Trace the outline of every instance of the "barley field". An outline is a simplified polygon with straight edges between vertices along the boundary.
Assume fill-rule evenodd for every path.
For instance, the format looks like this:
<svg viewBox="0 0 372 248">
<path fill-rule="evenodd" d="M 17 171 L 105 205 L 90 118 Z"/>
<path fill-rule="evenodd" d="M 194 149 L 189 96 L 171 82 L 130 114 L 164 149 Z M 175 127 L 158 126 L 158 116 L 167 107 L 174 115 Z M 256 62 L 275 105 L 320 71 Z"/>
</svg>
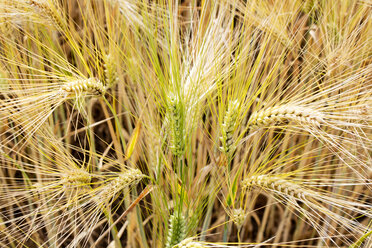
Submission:
<svg viewBox="0 0 372 248">
<path fill-rule="evenodd" d="M 372 248 L 372 3 L 368 0 L 48 0 L 0 0 L 0 248 L 7 248 L 87 248 L 176 248 L 241 247 L 300 248 L 325 247 Z"/>
</svg>

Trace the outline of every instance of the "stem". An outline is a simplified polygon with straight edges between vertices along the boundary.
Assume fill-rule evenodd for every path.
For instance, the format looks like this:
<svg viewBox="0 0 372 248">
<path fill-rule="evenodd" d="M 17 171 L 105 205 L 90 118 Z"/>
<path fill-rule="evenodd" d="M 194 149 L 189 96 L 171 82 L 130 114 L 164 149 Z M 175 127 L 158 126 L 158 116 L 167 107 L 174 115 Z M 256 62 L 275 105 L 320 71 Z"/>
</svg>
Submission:
<svg viewBox="0 0 372 248">
<path fill-rule="evenodd" d="M 148 246 L 144 229 L 143 224 L 143 222 L 141 214 L 141 210 L 138 204 L 136 206 L 136 215 L 139 229 L 141 238 L 142 239 L 142 243 L 144 246 L 144 247 L 148 248 Z M 132 191 L 134 196 L 133 198 L 136 199 L 137 197 L 137 189 L 134 187 Z"/>
<path fill-rule="evenodd" d="M 125 151 L 126 145 L 125 140 L 122 131 L 122 127 L 118 118 L 117 115 L 116 111 L 114 110 L 112 106 L 105 97 L 104 95 L 103 98 L 103 99 L 109 108 L 113 115 L 117 128 L 121 141 L 122 144 Z"/>
<path fill-rule="evenodd" d="M 223 236 L 223 242 L 227 242 L 228 241 L 229 227 L 229 222 L 230 218 L 228 214 L 226 212 L 225 215 L 225 220 Z M 227 167 L 227 172 L 230 172 L 231 168 L 231 160 L 232 160 L 230 155 L 226 155 L 228 156 Z M 227 178 L 228 182 L 228 186 L 230 186 L 230 177 L 228 176 Z M 228 197 L 230 193 L 231 192 L 228 192 Z M 229 207 L 231 206 L 226 206 Z"/>
<path fill-rule="evenodd" d="M 181 182 L 181 189 L 179 205 L 179 212 L 182 213 L 183 201 L 184 196 L 185 180 L 184 170 L 183 165 L 183 161 L 182 156 L 177 157 L 178 173 L 180 174 Z"/>
<path fill-rule="evenodd" d="M 207 212 L 203 223 L 202 230 L 200 236 L 200 241 L 204 241 L 206 240 L 207 230 L 210 224 L 211 220 L 214 203 L 216 196 L 215 194 L 210 194 L 208 200 Z M 215 175 L 216 174 L 212 173 L 211 178 L 211 184 L 209 185 L 214 185 L 215 179 Z"/>
<path fill-rule="evenodd" d="M 211 221 L 213 206 L 214 201 L 214 197 L 210 195 L 208 203 L 208 207 L 206 215 L 203 224 L 200 239 L 200 241 L 205 241 L 206 239 L 206 233 Z"/>
<path fill-rule="evenodd" d="M 225 214 L 225 221 L 224 228 L 223 237 L 223 241 L 225 244 L 228 240 L 229 226 L 228 227 L 229 219 L 229 215 L 227 214 Z"/>
<path fill-rule="evenodd" d="M 119 248 L 123 248 L 122 247 L 119 237 L 118 239 L 118 233 L 116 225 L 114 225 L 114 224 L 111 217 L 111 212 L 108 205 L 107 204 L 106 210 L 103 211 L 111 227 L 112 224 L 114 226 L 111 229 L 111 234 L 113 237 L 115 241 L 116 245 L 115 247 Z"/>
<path fill-rule="evenodd" d="M 372 235 L 372 230 L 370 231 L 365 234 L 360 238 L 353 244 L 348 247 L 350 248 L 356 248 L 361 247 L 362 243 L 371 235 Z"/>
</svg>

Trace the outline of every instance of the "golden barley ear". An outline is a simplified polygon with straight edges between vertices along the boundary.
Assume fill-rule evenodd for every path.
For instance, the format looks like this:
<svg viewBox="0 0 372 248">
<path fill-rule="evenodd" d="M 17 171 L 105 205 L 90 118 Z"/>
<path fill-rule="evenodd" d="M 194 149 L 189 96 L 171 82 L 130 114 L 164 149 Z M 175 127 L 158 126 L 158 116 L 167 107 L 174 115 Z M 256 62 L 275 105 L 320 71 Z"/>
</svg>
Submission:
<svg viewBox="0 0 372 248">
<path fill-rule="evenodd" d="M 67 171 L 61 178 L 61 184 L 67 186 L 65 185 L 77 186 L 82 185 L 86 185 L 90 183 L 92 178 L 91 174 L 85 170 L 79 169 L 72 169 L 71 171 Z"/>
<path fill-rule="evenodd" d="M 299 198 L 299 199 L 303 199 L 308 195 L 316 195 L 317 193 L 313 191 L 309 192 L 305 190 L 300 186 L 292 182 L 285 180 L 284 180 L 279 177 L 264 175 L 256 175 L 258 176 L 254 176 L 244 179 L 242 183 L 242 187 L 244 188 L 257 187 L 265 189 L 265 188 L 280 192 L 285 194 L 286 195 L 294 197 L 295 196 Z"/>
<path fill-rule="evenodd" d="M 141 179 L 144 178 L 144 174 L 138 169 L 129 169 L 125 171 L 117 174 L 118 175 L 101 188 L 100 192 L 95 196 L 93 196 L 96 201 L 102 203 L 103 199 L 110 200 L 118 193 L 123 189 L 129 186 L 132 186 L 138 184 Z"/>
<path fill-rule="evenodd" d="M 274 124 L 279 124 L 291 121 L 293 121 L 299 124 L 302 124 L 319 128 L 321 124 L 325 121 L 322 113 L 318 111 L 311 108 L 293 105 L 279 105 L 264 109 L 259 111 L 253 112 L 249 119 L 248 124 L 252 130 L 256 130 L 260 128 L 267 127 Z"/>
<path fill-rule="evenodd" d="M 80 96 L 85 93 L 90 93 L 96 95 L 104 95 L 106 91 L 106 88 L 101 81 L 96 78 L 88 78 L 90 79 L 77 80 L 68 82 L 65 84 L 60 88 L 60 92 L 64 97 L 71 96 Z"/>
<path fill-rule="evenodd" d="M 29 4 L 32 6 L 44 16 L 52 21 L 54 25 L 55 25 L 59 28 L 61 28 L 65 27 L 64 23 L 64 19 L 62 15 L 63 12 L 58 10 L 60 10 L 59 6 L 55 5 L 52 6 L 48 1 L 42 0 L 28 0 Z"/>
</svg>

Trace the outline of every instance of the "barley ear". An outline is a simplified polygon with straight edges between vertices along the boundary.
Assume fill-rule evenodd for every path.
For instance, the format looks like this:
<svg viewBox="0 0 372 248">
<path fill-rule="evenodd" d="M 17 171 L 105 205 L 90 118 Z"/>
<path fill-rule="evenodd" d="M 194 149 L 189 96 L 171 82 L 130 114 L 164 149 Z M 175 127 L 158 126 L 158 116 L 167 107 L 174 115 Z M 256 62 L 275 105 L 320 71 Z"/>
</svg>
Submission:
<svg viewBox="0 0 372 248">
<path fill-rule="evenodd" d="M 176 245 L 180 243 L 185 237 L 186 228 L 186 224 L 185 217 L 181 214 L 177 212 L 176 212 L 170 217 L 169 222 L 169 226 L 167 239 L 166 248 L 171 248 Z"/>
<path fill-rule="evenodd" d="M 90 174 L 86 171 L 81 169 L 72 169 L 72 170 L 65 173 L 63 175 L 61 178 L 61 184 L 65 186 L 65 187 L 74 186 L 81 186 L 86 185 L 90 183 L 92 178 Z"/>
<path fill-rule="evenodd" d="M 119 81 L 119 80 L 116 67 L 115 64 L 115 60 L 112 54 L 110 53 L 106 54 L 105 53 L 103 57 L 104 65 L 103 63 L 104 69 L 104 74 L 106 86 L 110 87 Z"/>
<path fill-rule="evenodd" d="M 287 196 L 295 197 L 299 199 L 304 199 L 307 197 L 317 195 L 317 193 L 313 191 L 305 189 L 299 185 L 291 181 L 282 179 L 283 178 L 267 175 L 259 175 L 255 176 L 252 176 L 243 180 L 242 185 L 243 189 L 252 187 L 256 187 L 269 190 L 276 192 L 281 193 Z"/>
<path fill-rule="evenodd" d="M 171 96 L 170 99 L 169 110 L 170 116 L 171 142 L 172 143 L 171 148 L 174 155 L 179 157 L 180 156 L 184 154 L 185 150 L 185 138 L 184 134 L 185 124 L 184 112 L 185 114 L 184 106 L 178 96 Z"/>
<path fill-rule="evenodd" d="M 234 223 L 238 228 L 239 229 L 241 228 L 247 216 L 246 212 L 241 208 L 237 208 L 239 209 L 233 209 L 232 212 L 232 219 Z"/>
<path fill-rule="evenodd" d="M 58 8 L 54 8 L 47 3 L 48 2 L 37 0 L 29 0 L 29 4 L 39 11 L 40 12 L 46 17 L 50 19 L 57 27 L 62 28 L 64 27 L 64 21 L 60 13 L 57 12 Z"/>
<path fill-rule="evenodd" d="M 90 79 L 76 80 L 67 82 L 61 87 L 59 92 L 65 97 L 72 96 L 76 96 L 78 97 L 84 94 L 88 93 L 96 95 L 104 95 L 106 91 L 106 87 L 103 85 L 101 81 L 95 78 L 88 78 Z"/>
<path fill-rule="evenodd" d="M 249 119 L 248 124 L 252 130 L 256 130 L 263 127 L 270 127 L 270 125 L 283 123 L 293 121 L 299 124 L 304 125 L 311 126 L 319 128 L 321 124 L 324 120 L 323 118 L 323 114 L 318 111 L 311 108 L 293 105 L 280 105 L 267 108 L 259 111 L 253 112 Z"/>
<path fill-rule="evenodd" d="M 98 203 L 104 202 L 103 199 L 110 199 L 123 190 L 124 188 L 134 186 L 139 183 L 141 179 L 145 177 L 145 175 L 138 169 L 127 169 L 129 170 L 119 173 L 118 173 L 117 177 L 116 177 L 111 180 L 107 184 L 103 186 L 101 191 L 93 196 L 94 200 Z"/>
<path fill-rule="evenodd" d="M 186 239 L 181 242 L 176 246 L 174 247 L 179 248 L 203 248 L 208 247 L 199 242 L 193 240 L 193 238 L 188 238 Z"/>
<path fill-rule="evenodd" d="M 235 148 L 233 137 L 235 127 L 238 114 L 238 112 L 239 104 L 237 100 L 233 101 L 230 101 L 227 109 L 224 116 L 223 123 L 221 127 L 221 133 L 220 140 L 222 144 L 222 147 L 220 147 L 221 151 L 227 155 L 228 155 L 234 152 Z"/>
</svg>

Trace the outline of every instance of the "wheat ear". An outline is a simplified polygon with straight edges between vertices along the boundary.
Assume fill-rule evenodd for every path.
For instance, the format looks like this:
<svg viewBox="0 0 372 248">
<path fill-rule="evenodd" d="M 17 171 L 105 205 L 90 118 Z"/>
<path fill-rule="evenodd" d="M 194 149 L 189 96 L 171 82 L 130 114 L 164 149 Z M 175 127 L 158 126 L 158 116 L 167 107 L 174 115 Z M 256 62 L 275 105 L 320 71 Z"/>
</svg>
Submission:
<svg viewBox="0 0 372 248">
<path fill-rule="evenodd" d="M 145 177 L 145 175 L 138 169 L 131 169 L 124 171 L 117 174 L 117 176 L 113 178 L 103 185 L 92 192 L 92 198 L 95 203 L 99 205 L 108 201 L 112 200 L 115 196 L 117 194 L 127 187 L 136 185 L 141 179 Z"/>
<path fill-rule="evenodd" d="M 186 226 L 186 222 L 185 217 L 181 214 L 177 212 L 170 216 L 169 223 L 168 235 L 167 239 L 166 248 L 171 248 L 176 245 L 180 243 L 185 237 Z"/>
<path fill-rule="evenodd" d="M 294 121 L 300 124 L 309 125 L 319 127 L 324 121 L 323 114 L 318 111 L 311 108 L 293 105 L 281 105 L 279 106 L 275 106 L 252 113 L 248 122 L 248 124 L 252 130 L 255 130 L 262 127 L 266 127 L 272 124 L 285 122 L 290 121 Z"/>
</svg>

